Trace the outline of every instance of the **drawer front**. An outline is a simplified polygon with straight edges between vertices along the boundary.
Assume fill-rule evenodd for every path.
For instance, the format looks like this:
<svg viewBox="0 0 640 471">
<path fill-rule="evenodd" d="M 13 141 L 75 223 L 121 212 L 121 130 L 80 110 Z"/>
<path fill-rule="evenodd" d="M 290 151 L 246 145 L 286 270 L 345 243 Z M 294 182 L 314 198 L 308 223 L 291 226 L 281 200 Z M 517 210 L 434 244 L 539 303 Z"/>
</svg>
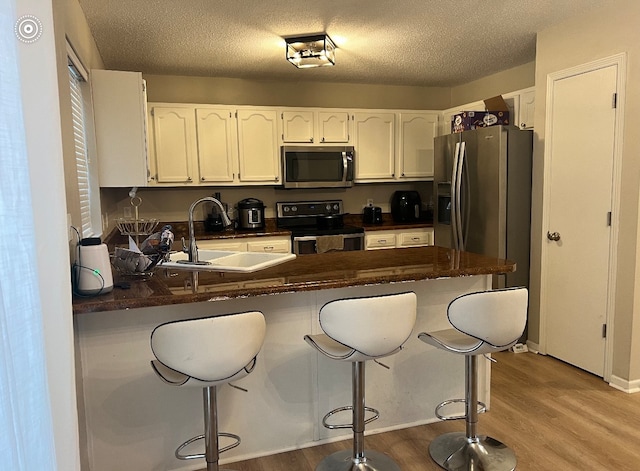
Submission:
<svg viewBox="0 0 640 471">
<path fill-rule="evenodd" d="M 431 245 L 431 233 L 426 231 L 422 231 L 418 232 L 405 232 L 400 234 L 398 246 L 401 247 L 407 247 L 422 246 Z"/>
<path fill-rule="evenodd" d="M 290 238 L 287 237 L 286 239 L 277 239 L 267 240 L 263 238 L 258 238 L 258 240 L 251 241 L 247 243 L 247 251 L 252 252 L 279 253 L 291 253 L 291 243 Z"/>
<path fill-rule="evenodd" d="M 391 233 L 377 232 L 365 235 L 366 245 L 366 249 L 369 250 L 389 248 L 395 248 L 396 244 L 396 234 Z"/>
<path fill-rule="evenodd" d="M 233 241 L 224 239 L 218 240 L 198 240 L 197 245 L 199 249 L 210 250 L 237 251 L 243 252 L 247 251 L 247 243 L 234 240 Z"/>
</svg>

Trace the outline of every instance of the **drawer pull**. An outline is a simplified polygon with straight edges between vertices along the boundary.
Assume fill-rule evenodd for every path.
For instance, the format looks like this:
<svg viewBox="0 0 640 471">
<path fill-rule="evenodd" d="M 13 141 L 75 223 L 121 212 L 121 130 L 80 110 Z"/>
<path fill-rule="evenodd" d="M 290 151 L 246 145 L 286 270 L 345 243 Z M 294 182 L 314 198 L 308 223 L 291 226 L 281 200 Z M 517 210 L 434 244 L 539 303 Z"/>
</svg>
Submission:
<svg viewBox="0 0 640 471">
<path fill-rule="evenodd" d="M 274 249 L 274 247 L 272 246 L 265 246 L 264 249 L 265 252 L 273 251 Z"/>
</svg>

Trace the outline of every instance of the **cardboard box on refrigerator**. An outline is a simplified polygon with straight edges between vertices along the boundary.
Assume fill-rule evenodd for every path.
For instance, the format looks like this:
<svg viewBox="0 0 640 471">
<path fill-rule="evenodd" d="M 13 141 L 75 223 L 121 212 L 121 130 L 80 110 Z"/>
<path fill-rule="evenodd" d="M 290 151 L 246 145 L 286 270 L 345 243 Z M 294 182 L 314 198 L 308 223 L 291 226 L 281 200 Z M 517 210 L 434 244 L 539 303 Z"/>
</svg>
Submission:
<svg viewBox="0 0 640 471">
<path fill-rule="evenodd" d="M 502 96 L 497 96 L 483 100 L 487 111 L 463 111 L 452 116 L 451 127 L 451 132 L 456 133 L 475 129 L 480 127 L 484 127 L 496 125 L 510 125 L 509 110 Z"/>
</svg>

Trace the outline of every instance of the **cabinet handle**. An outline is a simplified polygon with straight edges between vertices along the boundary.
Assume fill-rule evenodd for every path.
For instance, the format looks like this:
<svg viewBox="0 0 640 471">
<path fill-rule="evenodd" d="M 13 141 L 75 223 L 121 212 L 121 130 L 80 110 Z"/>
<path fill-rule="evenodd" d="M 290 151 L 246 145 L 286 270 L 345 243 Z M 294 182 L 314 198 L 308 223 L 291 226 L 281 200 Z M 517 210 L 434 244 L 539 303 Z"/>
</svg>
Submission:
<svg viewBox="0 0 640 471">
<path fill-rule="evenodd" d="M 277 175 L 275 178 L 276 183 L 277 182 L 279 181 L 279 177 Z"/>
<path fill-rule="evenodd" d="M 323 137 L 322 136 L 321 142 L 325 142 L 325 138 Z"/>
<path fill-rule="evenodd" d="M 310 143 L 313 143 L 314 142 L 314 138 L 312 136 L 310 139 Z"/>
<path fill-rule="evenodd" d="M 263 248 L 265 252 L 269 252 L 274 250 L 274 247 L 272 246 L 266 246 Z"/>
<path fill-rule="evenodd" d="M 413 237 L 412 240 L 415 241 L 420 241 L 420 238 L 418 237 Z"/>
<path fill-rule="evenodd" d="M 192 177 L 188 177 L 187 180 L 188 182 L 192 182 Z"/>
<path fill-rule="evenodd" d="M 385 239 L 380 239 L 379 238 L 378 243 L 385 244 L 386 244 L 387 240 Z"/>
<path fill-rule="evenodd" d="M 521 128 L 525 128 L 526 127 L 526 123 L 521 123 Z"/>
<path fill-rule="evenodd" d="M 205 177 L 201 177 L 201 181 L 205 181 Z"/>
</svg>

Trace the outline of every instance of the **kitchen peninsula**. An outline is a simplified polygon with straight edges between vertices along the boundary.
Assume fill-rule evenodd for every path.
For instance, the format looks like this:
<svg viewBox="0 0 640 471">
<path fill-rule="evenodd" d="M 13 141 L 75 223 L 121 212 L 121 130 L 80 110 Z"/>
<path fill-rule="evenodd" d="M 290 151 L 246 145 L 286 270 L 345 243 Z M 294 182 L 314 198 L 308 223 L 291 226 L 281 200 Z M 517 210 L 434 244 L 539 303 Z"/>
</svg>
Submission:
<svg viewBox="0 0 640 471">
<path fill-rule="evenodd" d="M 419 331 L 447 328 L 446 308 L 451 298 L 466 292 L 491 289 L 492 275 L 516 270 L 513 262 L 434 246 L 428 247 L 334 253 L 299 257 L 283 264 L 249 274 L 186 271 L 158 268 L 150 279 L 130 279 L 130 289 L 117 289 L 100 297 L 74 300 L 78 389 L 83 409 L 80 413 L 84 460 L 91 471 L 119 469 L 201 469 L 175 459 L 173 453 L 179 443 L 202 432 L 201 390 L 173 388 L 163 384 L 151 370 L 149 336 L 154 327 L 166 321 L 253 310 L 263 311 L 267 322 L 266 338 L 254 372 L 239 382 L 249 393 L 223 387 L 219 393 L 219 429 L 241 435 L 243 444 L 221 456 L 227 462 L 299 448 L 349 436 L 348 432 L 328 431 L 321 426 L 321 417 L 332 408 L 350 403 L 350 365 L 323 359 L 303 341 L 304 334 L 320 332 L 317 311 L 326 302 L 341 298 L 413 291 L 418 295 L 418 317 L 414 333 L 402 352 L 384 360 L 391 367 L 390 371 L 373 363 L 367 367 L 367 404 L 380 409 L 381 418 L 367 428 L 368 433 L 435 421 L 434 406 L 445 398 L 463 396 L 464 360 L 423 344 L 415 337 Z M 490 367 L 482 365 L 480 396 L 488 400 Z"/>
</svg>

